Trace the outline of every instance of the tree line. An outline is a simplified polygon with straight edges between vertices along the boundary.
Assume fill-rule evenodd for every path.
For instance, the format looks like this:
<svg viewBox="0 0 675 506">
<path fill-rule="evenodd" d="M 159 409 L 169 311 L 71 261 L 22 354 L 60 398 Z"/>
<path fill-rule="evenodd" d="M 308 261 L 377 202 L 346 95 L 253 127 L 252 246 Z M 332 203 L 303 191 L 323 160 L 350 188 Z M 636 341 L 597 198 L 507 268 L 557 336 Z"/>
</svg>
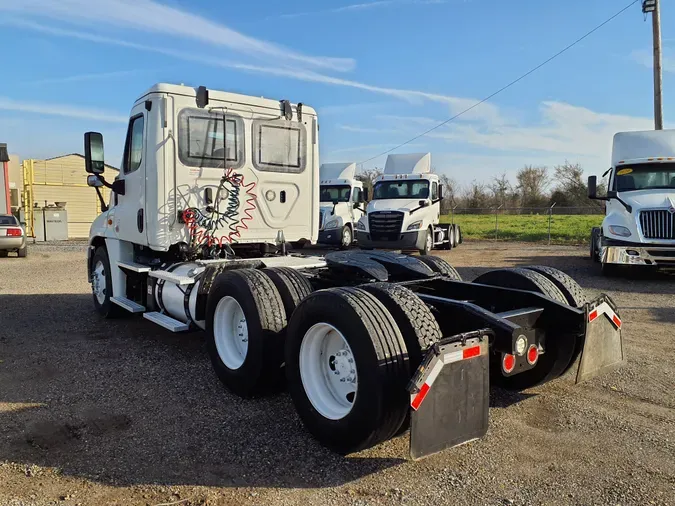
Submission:
<svg viewBox="0 0 675 506">
<path fill-rule="evenodd" d="M 500 206 L 504 209 L 521 210 L 549 207 L 554 204 L 559 207 L 603 208 L 602 202 L 589 200 L 587 196 L 587 183 L 583 175 L 583 169 L 580 164 L 566 162 L 551 169 L 545 166 L 526 165 L 516 173 L 515 181 L 511 181 L 505 172 L 488 182 L 474 180 L 470 183 L 462 185 L 446 174 L 439 174 L 440 181 L 444 188 L 440 211 L 447 214 L 452 208 L 467 209 L 493 209 Z M 374 178 L 382 174 L 382 169 L 374 168 L 361 171 L 356 178 L 363 182 L 371 197 Z M 603 193 L 605 183 L 598 183 L 598 193 Z M 437 171 L 432 168 L 432 173 Z"/>
</svg>

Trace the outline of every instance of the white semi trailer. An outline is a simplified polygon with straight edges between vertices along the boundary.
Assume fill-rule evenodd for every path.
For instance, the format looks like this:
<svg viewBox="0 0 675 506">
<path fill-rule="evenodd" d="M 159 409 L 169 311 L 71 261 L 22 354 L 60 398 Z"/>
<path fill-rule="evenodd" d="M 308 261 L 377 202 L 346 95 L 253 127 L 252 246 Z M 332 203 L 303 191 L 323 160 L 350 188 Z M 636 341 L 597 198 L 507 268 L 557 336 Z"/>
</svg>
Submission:
<svg viewBox="0 0 675 506">
<path fill-rule="evenodd" d="M 319 227 L 319 175 L 317 115 L 305 105 L 160 83 L 143 94 L 132 107 L 121 170 L 114 182 L 105 181 L 102 134 L 85 133 L 85 159 L 90 187 L 110 186 L 113 195 L 91 227 L 87 263 L 95 307 L 104 319 L 134 313 L 175 333 L 203 329 L 214 371 L 227 389 L 243 398 L 263 394 L 286 383 L 297 412 L 308 431 L 323 444 L 342 454 L 364 449 L 410 430 L 410 453 L 414 459 L 481 437 L 487 431 L 490 384 L 518 390 L 554 379 L 573 367 L 578 382 L 624 362 L 620 318 L 611 299 L 603 295 L 589 302 L 575 281 L 555 269 L 536 267 L 490 271 L 467 283 L 442 259 L 428 265 L 415 257 L 383 252 L 338 251 L 322 257 L 290 255 L 286 250 L 287 241 L 315 240 Z"/>
<path fill-rule="evenodd" d="M 606 201 L 606 214 L 601 227 L 592 229 L 590 255 L 593 260 L 601 263 L 603 273 L 612 275 L 627 267 L 636 270 L 675 268 L 675 129 L 646 131 L 620 132 L 614 135 L 611 167 L 605 174 L 609 174 L 608 190 L 606 196 L 597 196 L 597 176 L 588 177 L 589 198 Z"/>
<path fill-rule="evenodd" d="M 351 246 L 355 238 L 354 232 L 356 224 L 365 213 L 364 207 L 366 198 L 362 182 L 356 179 L 356 163 L 327 163 L 320 166 L 320 194 L 319 243 L 338 245 L 343 249 Z"/>
<path fill-rule="evenodd" d="M 419 154 L 397 154 L 388 156 L 383 174 L 375 179 L 372 199 L 367 207 L 367 215 L 357 223 L 357 239 L 361 248 L 417 250 L 423 255 L 427 255 L 433 248 L 449 250 L 461 242 L 461 231 L 458 225 L 440 224 L 441 204 L 443 196 L 443 188 L 439 181 L 439 175 L 431 173 L 431 153 L 421 153 Z"/>
</svg>

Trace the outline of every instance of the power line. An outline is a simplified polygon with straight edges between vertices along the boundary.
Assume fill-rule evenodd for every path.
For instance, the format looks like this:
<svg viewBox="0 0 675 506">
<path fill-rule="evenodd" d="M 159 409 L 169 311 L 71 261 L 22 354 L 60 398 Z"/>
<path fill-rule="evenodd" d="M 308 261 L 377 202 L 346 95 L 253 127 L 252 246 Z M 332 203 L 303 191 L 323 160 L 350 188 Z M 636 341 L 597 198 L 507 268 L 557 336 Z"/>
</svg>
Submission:
<svg viewBox="0 0 675 506">
<path fill-rule="evenodd" d="M 641 0 L 633 0 L 632 2 L 603 22 L 592 29 L 558 52 L 522 75 L 486 97 L 467 108 L 435 126 L 416 136 L 396 146 L 366 160 L 357 163 L 361 164 L 366 163 L 406 145 L 420 138 L 463 115 L 468 112 L 506 90 L 538 70 L 564 53 L 616 18 L 635 4 Z"/>
</svg>

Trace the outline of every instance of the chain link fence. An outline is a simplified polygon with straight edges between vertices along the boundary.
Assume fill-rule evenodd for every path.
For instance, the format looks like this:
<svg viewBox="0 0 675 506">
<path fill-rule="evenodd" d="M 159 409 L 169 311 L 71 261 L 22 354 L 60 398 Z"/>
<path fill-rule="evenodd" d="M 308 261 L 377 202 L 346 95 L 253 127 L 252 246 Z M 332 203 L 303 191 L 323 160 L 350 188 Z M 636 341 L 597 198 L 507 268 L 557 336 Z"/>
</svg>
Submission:
<svg viewBox="0 0 675 506">
<path fill-rule="evenodd" d="M 547 207 L 511 207 L 463 208 L 455 207 L 442 217 L 442 222 L 460 224 L 463 236 L 469 239 L 494 240 L 508 240 L 542 242 L 549 244 L 581 244 L 589 242 L 591 229 L 600 225 L 605 209 L 598 206 L 559 206 L 555 205 Z"/>
</svg>

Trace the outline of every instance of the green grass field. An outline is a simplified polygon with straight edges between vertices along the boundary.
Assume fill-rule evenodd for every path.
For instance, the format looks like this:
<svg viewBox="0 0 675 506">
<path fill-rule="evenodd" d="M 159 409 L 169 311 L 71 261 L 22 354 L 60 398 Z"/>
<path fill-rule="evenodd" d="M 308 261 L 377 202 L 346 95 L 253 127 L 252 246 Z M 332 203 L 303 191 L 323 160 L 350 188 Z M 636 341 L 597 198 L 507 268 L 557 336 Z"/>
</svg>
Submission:
<svg viewBox="0 0 675 506">
<path fill-rule="evenodd" d="M 548 242 L 548 215 L 499 215 L 497 239 L 502 240 L 541 242 Z M 589 242 L 591 229 L 601 225 L 603 215 L 553 215 L 551 221 L 551 243 L 558 244 L 585 244 Z M 467 239 L 495 240 L 495 215 L 455 215 L 455 222 L 461 226 L 463 237 Z M 441 223 L 451 223 L 451 216 L 441 216 Z"/>
</svg>

